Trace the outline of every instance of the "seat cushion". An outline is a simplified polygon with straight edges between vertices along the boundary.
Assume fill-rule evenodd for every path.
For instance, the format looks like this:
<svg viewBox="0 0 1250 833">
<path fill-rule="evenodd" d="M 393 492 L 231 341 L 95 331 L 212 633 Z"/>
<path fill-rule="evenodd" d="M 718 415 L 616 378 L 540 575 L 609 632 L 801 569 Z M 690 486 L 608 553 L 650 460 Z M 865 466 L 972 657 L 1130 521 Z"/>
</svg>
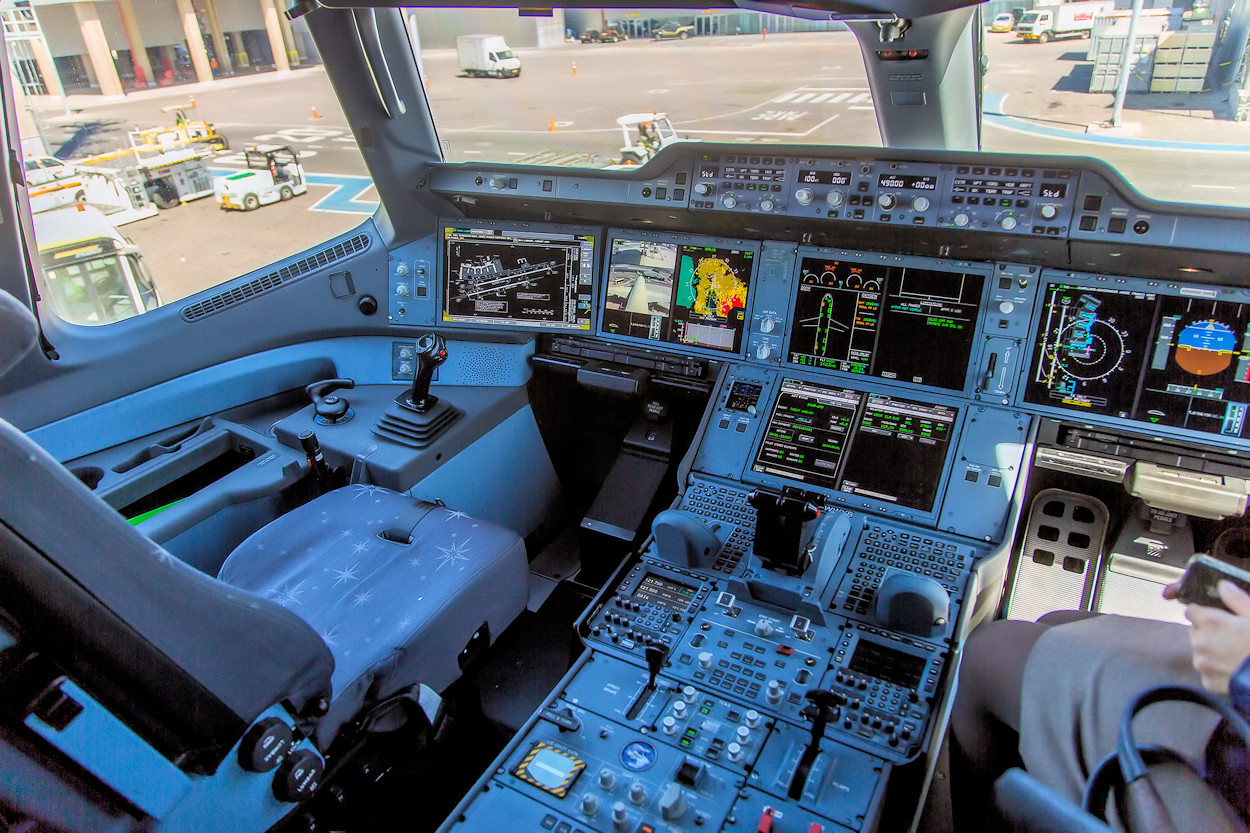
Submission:
<svg viewBox="0 0 1250 833">
<path fill-rule="evenodd" d="M 355 716 L 365 699 L 377 699 L 419 681 L 441 692 L 461 674 L 457 656 L 484 621 L 493 639 L 524 609 L 528 596 L 528 564 L 522 539 L 512 530 L 376 486 L 354 485 L 330 492 L 279 518 L 243 541 L 223 563 L 219 579 L 269 598 L 300 616 L 320 634 L 334 655 L 333 703 L 318 732 L 318 743 L 327 744 L 341 723 Z M 407 543 L 386 538 L 398 521 L 412 537 Z"/>
</svg>

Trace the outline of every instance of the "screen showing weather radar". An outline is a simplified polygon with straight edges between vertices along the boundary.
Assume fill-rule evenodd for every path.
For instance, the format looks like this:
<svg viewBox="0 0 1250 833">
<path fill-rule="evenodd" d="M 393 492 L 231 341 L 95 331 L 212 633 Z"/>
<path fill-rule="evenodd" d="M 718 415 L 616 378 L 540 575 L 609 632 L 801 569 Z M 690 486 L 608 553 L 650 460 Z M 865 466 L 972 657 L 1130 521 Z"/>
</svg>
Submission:
<svg viewBox="0 0 1250 833">
<path fill-rule="evenodd" d="M 600 331 L 607 335 L 680 345 L 728 353 L 741 353 L 757 244 L 726 245 L 725 241 L 680 241 L 662 236 L 646 237 L 621 234 L 611 239 Z"/>
</svg>

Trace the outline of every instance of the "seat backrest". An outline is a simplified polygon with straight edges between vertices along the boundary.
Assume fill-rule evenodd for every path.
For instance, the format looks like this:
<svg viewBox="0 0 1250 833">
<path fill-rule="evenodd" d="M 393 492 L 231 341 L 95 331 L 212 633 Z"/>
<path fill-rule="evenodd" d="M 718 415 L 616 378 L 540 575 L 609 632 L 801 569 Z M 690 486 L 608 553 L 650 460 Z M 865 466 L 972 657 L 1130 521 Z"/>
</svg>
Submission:
<svg viewBox="0 0 1250 833">
<path fill-rule="evenodd" d="M 211 770 L 251 721 L 272 704 L 285 700 L 298 712 L 317 700 L 329 700 L 333 658 L 320 636 L 302 619 L 271 601 L 229 586 L 187 566 L 144 537 L 39 446 L 7 422 L 0 420 L 0 609 L 17 628 L 18 642 L 1 656 L 6 668 L 35 654 L 59 668 L 159 750 L 182 765 Z M 0 302 L 0 333 L 8 328 L 13 309 Z"/>
</svg>

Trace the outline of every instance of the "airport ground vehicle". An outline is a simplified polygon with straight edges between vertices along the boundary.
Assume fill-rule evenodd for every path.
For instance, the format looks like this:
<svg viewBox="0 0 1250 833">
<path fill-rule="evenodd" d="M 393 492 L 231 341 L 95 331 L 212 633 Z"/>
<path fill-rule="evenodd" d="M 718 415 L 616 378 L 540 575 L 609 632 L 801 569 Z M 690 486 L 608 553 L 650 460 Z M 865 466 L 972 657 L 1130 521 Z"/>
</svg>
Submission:
<svg viewBox="0 0 1250 833">
<path fill-rule="evenodd" d="M 158 210 L 135 174 L 71 163 L 67 164 L 53 157 L 39 156 L 28 156 L 23 160 L 32 208 L 35 212 L 76 204 L 89 205 L 107 215 L 111 224 L 120 225 L 153 216 Z"/>
<path fill-rule="evenodd" d="M 165 150 L 202 144 L 216 150 L 225 150 L 229 148 L 229 141 L 212 123 L 196 118 L 196 106 L 193 99 L 191 101 L 161 108 L 166 123 L 161 127 L 138 128 L 130 133 L 131 146 L 145 151 Z"/>
<path fill-rule="evenodd" d="M 40 282 L 53 309 L 71 323 L 96 326 L 124 320 L 160 307 L 161 298 L 142 259 L 142 252 L 97 209 L 86 205 L 71 205 L 38 212 L 35 216 L 35 231 L 43 273 Z"/>
<path fill-rule="evenodd" d="M 620 165 L 634 165 L 641 164 L 656 154 L 661 148 L 681 140 L 666 113 L 632 113 L 620 117 L 615 121 L 622 131 L 622 145 L 620 149 Z"/>
<path fill-rule="evenodd" d="M 472 77 L 481 77 L 492 76 L 501 78 L 519 76 L 521 71 L 521 63 L 501 36 L 494 35 L 464 35 L 457 38 L 457 50 L 461 71 Z"/>
<path fill-rule="evenodd" d="M 693 25 L 687 24 L 683 25 L 670 21 L 653 31 L 652 37 L 656 40 L 662 40 L 677 39 L 684 40 L 695 35 L 695 29 Z"/>
<path fill-rule="evenodd" d="M 993 32 L 1010 32 L 1015 22 L 1015 17 L 1009 12 L 1004 12 L 995 16 L 989 28 Z"/>
<path fill-rule="evenodd" d="M 1110 0 L 1082 0 L 1078 2 L 1058 3 L 1037 6 L 1023 15 L 1015 29 L 1018 38 L 1027 41 L 1045 43 L 1053 38 L 1076 37 L 1090 37 L 1097 15 L 1113 10 L 1116 4 Z"/>
<path fill-rule="evenodd" d="M 1039 151 L 1040 135 L 1010 123 L 1016 150 L 980 150 L 993 120 L 970 108 L 983 80 L 976 10 L 951 0 L 826 5 L 847 15 L 875 111 L 838 111 L 833 132 L 779 138 L 746 118 L 705 142 L 672 144 L 628 172 L 447 159 L 398 10 L 313 8 L 305 15 L 386 208 L 346 234 L 133 319 L 82 333 L 33 300 L 15 203 L 1 205 L 0 287 L 39 311 L 45 341 L 0 380 L 2 625 L 4 701 L 0 794 L 6 812 L 71 829 L 258 831 L 284 820 L 282 829 L 596 830 L 942 830 L 943 739 L 964 637 L 983 620 L 1072 606 L 1167 616 L 1132 544 L 1167 520 L 1172 552 L 1209 548 L 1221 527 L 1243 528 L 1247 440 L 1250 211 L 1147 197 L 1094 152 L 1112 154 L 1081 131 L 1081 155 Z M 473 594 L 476 602 L 534 587 L 533 607 L 504 631 L 429 630 L 461 677 L 439 688 L 452 715 L 433 733 L 418 731 L 420 695 L 381 700 L 345 743 L 318 743 L 326 718 L 323 661 L 310 694 L 300 660 L 372 646 L 383 633 L 299 630 L 316 579 L 238 598 L 215 577 L 224 558 L 255 532 L 285 521 L 289 542 L 265 548 L 274 557 L 323 525 L 310 495 L 321 487 L 358 508 L 392 490 L 446 503 L 428 516 L 450 526 L 464 513 L 512 529 L 529 546 L 532 573 Z M 138 612 L 114 582 L 128 577 L 175 615 L 93 635 L 50 609 L 59 601 Z M 1151 165 L 1164 185 L 1232 185 L 1246 157 L 1227 150 L 1217 183 L 1205 164 Z M 200 616 L 204 592 L 288 627 L 290 639 L 248 644 L 253 619 Z M 439 370 L 430 392 L 458 413 L 445 429 L 403 406 Z M 399 543 L 351 520 L 330 530 L 372 554 Z M 675 72 L 689 107 L 712 82 L 700 56 Z M 854 114 L 875 119 L 882 144 L 845 145 Z M 295 741 L 298 760 L 266 771 L 265 748 Z M 144 515 L 142 500 L 166 510 L 123 532 L 113 509 Z M 764 98 L 834 97 L 787 81 Z M 341 560 L 322 581 L 355 587 L 354 560 Z M 1180 511 L 1163 484 L 1180 482 L 1202 495 Z M 440 540 L 443 577 L 469 557 Z M 716 38 L 655 52 L 689 58 Z M 95 743 L 74 745 L 77 720 L 90 719 Z M 87 569 L 124 554 L 131 571 Z M 339 599 L 346 610 L 367 608 L 365 594 Z M 419 595 L 421 573 L 393 583 Z M 69 591 L 99 588 L 98 606 Z"/>
<path fill-rule="evenodd" d="M 616 43 L 627 39 L 624 33 L 616 29 L 608 28 L 610 29 L 597 30 L 593 29 L 585 31 L 580 35 L 579 40 L 583 43 L 590 43 L 594 42 L 603 43 Z"/>
<path fill-rule="evenodd" d="M 298 154 L 288 146 L 245 149 L 244 154 L 247 170 L 214 178 L 214 195 L 221 208 L 248 211 L 280 201 L 286 201 L 296 196 L 307 192 L 307 185 Z"/>
</svg>

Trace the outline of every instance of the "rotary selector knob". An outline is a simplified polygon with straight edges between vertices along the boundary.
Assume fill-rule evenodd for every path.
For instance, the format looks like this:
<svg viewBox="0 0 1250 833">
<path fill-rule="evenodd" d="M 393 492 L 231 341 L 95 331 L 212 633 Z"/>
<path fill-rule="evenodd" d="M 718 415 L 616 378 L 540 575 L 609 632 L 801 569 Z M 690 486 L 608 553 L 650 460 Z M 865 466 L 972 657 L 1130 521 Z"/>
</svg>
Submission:
<svg viewBox="0 0 1250 833">
<path fill-rule="evenodd" d="M 728 209 L 732 209 L 736 207 L 738 203 L 735 197 L 731 195 L 725 195 L 721 201 L 723 206 Z"/>
<path fill-rule="evenodd" d="M 808 188 L 801 188 L 795 192 L 794 196 L 798 203 L 805 206 L 811 204 L 814 198 L 814 192 Z"/>
<path fill-rule="evenodd" d="M 495 176 L 490 179 L 489 182 L 490 187 L 495 190 L 503 190 L 506 186 L 506 181 L 504 177 L 500 176 Z"/>
<path fill-rule="evenodd" d="M 764 619 L 759 619 L 754 627 L 754 631 L 757 636 L 766 638 L 772 635 L 775 631 L 775 629 L 770 622 Z"/>
<path fill-rule="evenodd" d="M 895 196 L 889 193 L 880 195 L 878 202 L 879 207 L 884 210 L 890 210 L 895 207 L 897 201 Z"/>
<path fill-rule="evenodd" d="M 761 343 L 756 350 L 756 358 L 759 360 L 767 360 L 770 356 L 772 351 L 771 346 L 767 343 Z"/>
<path fill-rule="evenodd" d="M 402 277 L 409 275 L 410 271 L 406 263 L 401 262 L 396 265 L 395 272 L 396 274 Z"/>
<path fill-rule="evenodd" d="M 1005 230 L 1013 230 L 1017 225 L 1017 221 L 1014 216 L 1006 215 L 1000 221 L 1000 226 Z"/>
<path fill-rule="evenodd" d="M 400 362 L 398 369 L 401 375 L 406 375 L 414 372 L 413 365 L 409 362 Z"/>
<path fill-rule="evenodd" d="M 698 656 L 698 661 L 700 668 L 707 669 L 711 667 L 713 656 L 710 652 L 701 652 Z"/>
<path fill-rule="evenodd" d="M 693 703 L 697 697 L 697 691 L 693 686 L 687 685 L 682 688 L 682 697 L 685 702 L 689 703 Z M 710 662 L 710 653 L 709 656 L 709 664 Z"/>
<path fill-rule="evenodd" d="M 633 782 L 629 789 L 629 798 L 632 803 L 637 804 L 643 804 L 647 799 L 647 794 L 645 788 L 641 782 Z"/>
<path fill-rule="evenodd" d="M 837 207 L 841 205 L 845 199 L 844 194 L 840 191 L 835 190 L 829 192 L 826 196 L 826 203 L 831 207 Z"/>
<path fill-rule="evenodd" d="M 413 348 L 405 346 L 400 348 L 398 353 L 400 360 L 409 360 L 413 358 L 414 354 Z"/>
<path fill-rule="evenodd" d="M 593 817 L 598 813 L 600 806 L 598 799 L 592 793 L 588 793 L 583 796 L 581 804 L 581 810 L 584 815 L 588 817 Z"/>
<path fill-rule="evenodd" d="M 746 726 L 738 726 L 735 732 L 735 740 L 739 745 L 741 747 L 745 748 L 751 744 L 751 732 Z"/>
<path fill-rule="evenodd" d="M 954 225 L 958 227 L 964 227 L 968 226 L 970 219 L 966 213 L 960 213 L 954 216 L 953 221 Z"/>
<path fill-rule="evenodd" d="M 759 207 L 761 211 L 767 212 L 771 212 L 774 207 L 774 202 L 770 199 L 766 199 L 761 201 Z"/>
<path fill-rule="evenodd" d="M 629 825 L 629 817 L 626 810 L 626 806 L 621 800 L 614 803 L 612 811 L 612 819 L 614 827 L 619 831 L 624 831 L 628 829 Z"/>
<path fill-rule="evenodd" d="M 745 722 L 747 727 L 752 728 L 758 728 L 761 720 L 760 714 L 755 709 L 749 709 L 745 715 Z"/>
<path fill-rule="evenodd" d="M 407 285 L 402 283 L 397 285 L 396 290 L 396 294 L 401 297 L 405 297 L 409 295 L 410 291 Z"/>
<path fill-rule="evenodd" d="M 922 196 L 917 196 L 912 201 L 912 207 L 914 211 L 919 212 L 927 211 L 931 205 L 929 198 Z"/>
<path fill-rule="evenodd" d="M 673 735 L 677 732 L 678 726 L 677 720 L 674 716 L 670 715 L 664 718 L 662 722 L 662 728 L 665 733 L 669 735 Z"/>
<path fill-rule="evenodd" d="M 1039 216 L 1045 220 L 1054 220 L 1058 215 L 1058 207 L 1053 204 L 1043 204 L 1039 209 Z"/>
<path fill-rule="evenodd" d="M 759 329 L 763 333 L 772 333 L 775 329 L 778 322 L 771 317 L 766 316 L 761 319 Z"/>
<path fill-rule="evenodd" d="M 677 700 L 672 707 L 673 716 L 678 719 L 682 719 L 686 717 L 688 712 L 687 706 L 685 702 L 681 700 Z"/>
<path fill-rule="evenodd" d="M 605 768 L 600 771 L 598 777 L 600 789 L 610 793 L 614 788 L 616 784 L 616 776 L 614 772 Z"/>
<path fill-rule="evenodd" d="M 742 748 L 740 744 L 736 742 L 730 742 L 726 748 L 729 760 L 734 763 L 741 763 L 744 757 Z"/>
<path fill-rule="evenodd" d="M 694 189 L 696 194 L 700 196 L 707 196 L 713 193 L 714 187 L 711 183 L 701 182 L 696 184 Z"/>
<path fill-rule="evenodd" d="M 783 691 L 781 683 L 774 679 L 768 681 L 766 693 L 766 699 L 770 704 L 775 705 L 780 703 Z"/>
<path fill-rule="evenodd" d="M 659 803 L 662 818 L 666 821 L 674 821 L 681 818 L 687 812 L 688 806 L 684 793 L 678 783 L 670 782 L 663 787 L 660 794 Z"/>
</svg>

